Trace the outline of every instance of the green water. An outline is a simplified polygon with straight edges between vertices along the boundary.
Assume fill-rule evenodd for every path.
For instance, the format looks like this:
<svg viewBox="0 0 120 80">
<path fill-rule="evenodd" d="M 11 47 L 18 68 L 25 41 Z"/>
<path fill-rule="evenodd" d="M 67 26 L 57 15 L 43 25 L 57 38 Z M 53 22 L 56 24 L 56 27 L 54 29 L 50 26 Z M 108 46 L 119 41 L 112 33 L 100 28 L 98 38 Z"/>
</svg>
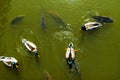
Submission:
<svg viewBox="0 0 120 80">
<path fill-rule="evenodd" d="M 120 40 L 119 33 L 120 25 L 119 27 L 120 18 L 119 13 L 120 15 L 120 10 L 119 6 L 120 0 L 64 0 L 0 0 L 0 55 L 7 56 L 11 56 L 15 57 L 18 61 L 20 66 L 19 69 L 13 69 L 6 67 L 1 61 L 0 64 L 0 80 L 44 80 L 44 72 L 45 70 L 49 72 L 52 78 L 52 80 L 120 80 L 120 44 Z M 87 32 L 79 31 L 82 24 L 83 24 L 88 21 L 93 21 L 93 20 L 90 15 L 98 15 L 109 16 L 113 18 L 115 23 L 105 24 L 100 28 L 93 31 Z M 80 49 L 80 51 L 76 52 L 76 62 L 78 65 L 81 75 L 80 75 L 72 69 L 71 73 L 65 61 L 65 50 L 70 42 L 73 42 L 75 50 L 76 49 Z M 33 42 L 37 45 L 39 53 L 41 57 L 37 60 L 34 55 L 28 53 L 21 41 L 24 38 Z M 58 15 L 61 19 L 63 19 L 66 24 L 70 24 L 71 25 L 67 27 L 68 29 L 67 30 L 63 29 L 61 29 L 61 25 L 56 22 L 50 15 L 50 13 L 54 13 Z M 10 25 L 11 20 L 15 17 L 20 15 L 25 15 L 24 19 L 19 23 L 15 25 Z M 46 31 L 43 30 L 41 26 L 40 19 L 42 14 L 44 14 L 47 26 L 47 27 Z"/>
</svg>

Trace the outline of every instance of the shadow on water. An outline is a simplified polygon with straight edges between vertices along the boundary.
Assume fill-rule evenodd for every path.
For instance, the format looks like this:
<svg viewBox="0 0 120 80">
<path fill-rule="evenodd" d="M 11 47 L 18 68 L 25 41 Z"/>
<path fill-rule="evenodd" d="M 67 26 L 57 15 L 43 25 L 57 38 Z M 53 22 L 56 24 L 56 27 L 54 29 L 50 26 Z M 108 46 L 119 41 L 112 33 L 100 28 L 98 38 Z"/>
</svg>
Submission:
<svg viewBox="0 0 120 80">
<path fill-rule="evenodd" d="M 81 72 L 79 68 L 77 63 L 75 62 L 73 65 L 75 71 L 77 75 L 80 79 L 81 80 L 82 80 Z"/>
<path fill-rule="evenodd" d="M 80 32 L 81 36 L 80 39 L 81 41 L 85 39 L 87 37 L 85 36 L 91 37 L 96 35 L 96 32 L 97 34 L 100 30 L 100 28 L 96 28 L 98 29 L 88 30 L 90 31 L 85 31 L 81 30 Z"/>
<path fill-rule="evenodd" d="M 4 25 L 8 22 L 7 17 L 8 16 L 6 16 L 9 11 L 10 5 L 11 0 L 0 0 L 0 16 L 1 14 L 0 19 L 0 24 L 3 25 Z"/>
<path fill-rule="evenodd" d="M 36 56 L 34 56 L 35 58 L 36 63 L 39 64 L 40 64 L 40 57 Z"/>
<path fill-rule="evenodd" d="M 16 80 L 14 79 L 19 80 L 20 80 L 20 72 L 19 68 L 14 68 L 14 69 L 7 66 L 3 64 L 6 70 L 5 71 L 5 72 L 9 72 L 10 73 L 9 76 L 5 75 L 7 76 L 3 78 L 6 80 L 11 79 Z M 17 77 L 14 77 L 15 76 Z"/>
<path fill-rule="evenodd" d="M 17 75 L 19 75 L 19 69 L 15 68 L 13 69 L 7 66 L 6 65 L 6 69 L 11 72 Z"/>
<path fill-rule="evenodd" d="M 75 62 L 72 64 L 72 68 L 69 68 L 69 64 L 66 63 L 66 67 L 67 65 L 66 70 L 68 73 L 69 80 L 79 80 L 77 79 L 82 80 L 82 75 L 77 62 Z"/>
<path fill-rule="evenodd" d="M 39 57 L 35 55 L 33 55 L 35 54 L 31 52 L 26 49 L 26 47 L 24 47 L 26 52 L 27 53 L 29 58 L 35 60 L 36 63 L 39 64 L 40 64 L 40 57 Z"/>
</svg>

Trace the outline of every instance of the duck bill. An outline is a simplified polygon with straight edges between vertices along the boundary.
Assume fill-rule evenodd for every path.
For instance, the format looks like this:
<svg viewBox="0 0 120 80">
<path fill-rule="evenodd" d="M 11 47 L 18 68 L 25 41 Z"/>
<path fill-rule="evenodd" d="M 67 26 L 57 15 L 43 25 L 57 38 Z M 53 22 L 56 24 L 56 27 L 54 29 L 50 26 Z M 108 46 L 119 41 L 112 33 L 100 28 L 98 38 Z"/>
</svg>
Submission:
<svg viewBox="0 0 120 80">
<path fill-rule="evenodd" d="M 17 66 L 16 64 L 16 68 L 19 68 L 18 64 Z"/>
<path fill-rule="evenodd" d="M 37 56 L 40 57 L 40 55 Z"/>
</svg>

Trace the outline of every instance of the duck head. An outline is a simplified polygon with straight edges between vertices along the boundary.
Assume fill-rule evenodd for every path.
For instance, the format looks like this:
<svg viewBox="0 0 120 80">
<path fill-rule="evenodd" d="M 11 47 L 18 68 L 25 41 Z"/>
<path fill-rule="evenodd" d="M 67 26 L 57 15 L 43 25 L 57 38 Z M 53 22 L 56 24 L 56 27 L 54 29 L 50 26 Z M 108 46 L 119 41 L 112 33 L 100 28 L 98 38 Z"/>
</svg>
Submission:
<svg viewBox="0 0 120 80">
<path fill-rule="evenodd" d="M 12 63 L 12 68 L 18 68 L 18 66 L 19 68 L 18 63 L 12 62 L 11 65 Z"/>
<path fill-rule="evenodd" d="M 85 31 L 86 31 L 86 27 L 84 25 L 80 28 Z"/>
<path fill-rule="evenodd" d="M 36 51 L 35 50 L 34 55 L 39 56 L 38 53 L 38 51 Z"/>
</svg>

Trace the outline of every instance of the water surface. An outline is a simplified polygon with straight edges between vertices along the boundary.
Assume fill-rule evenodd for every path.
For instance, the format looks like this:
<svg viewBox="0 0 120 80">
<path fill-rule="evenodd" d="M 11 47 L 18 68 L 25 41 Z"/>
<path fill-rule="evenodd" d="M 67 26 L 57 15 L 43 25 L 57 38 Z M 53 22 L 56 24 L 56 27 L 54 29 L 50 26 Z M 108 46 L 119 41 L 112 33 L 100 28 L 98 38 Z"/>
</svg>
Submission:
<svg viewBox="0 0 120 80">
<path fill-rule="evenodd" d="M 64 0 L 23 0 L 1 0 L 0 3 L 0 55 L 8 56 L 12 56 L 16 58 L 18 61 L 20 66 L 18 70 L 14 69 L 7 68 L 1 61 L 0 66 L 0 79 L 5 80 L 44 80 L 44 70 L 48 71 L 52 78 L 52 80 L 120 80 L 120 68 L 119 70 L 120 64 L 120 46 L 119 29 L 120 29 L 119 25 L 120 19 L 119 21 L 120 15 L 119 17 L 120 11 L 119 5 L 120 1 L 118 0 L 111 0 L 113 1 L 107 0 Z M 115 23 L 105 24 L 101 28 L 91 31 L 88 32 L 80 31 L 81 26 L 85 23 L 89 21 L 95 21 L 90 17 L 93 15 L 98 15 L 109 16 L 113 18 Z M 80 75 L 74 70 L 70 71 L 65 61 L 65 50 L 70 42 L 74 42 L 74 48 L 76 49 L 80 49 L 80 51 L 76 52 L 76 63 L 77 63 L 81 73 L 81 75 Z M 36 59 L 34 55 L 28 53 L 21 41 L 24 38 L 33 42 L 37 45 L 39 53 L 41 57 L 37 59 Z M 51 17 L 50 13 L 52 13 L 56 14 L 59 18 L 63 20 L 65 24 L 69 24 L 66 29 L 60 24 Z M 24 19 L 19 23 L 12 25 L 9 23 L 13 20 L 12 19 L 20 15 L 25 15 Z M 45 16 L 46 27 L 46 31 L 44 31 L 41 25 L 41 16 Z"/>
</svg>

